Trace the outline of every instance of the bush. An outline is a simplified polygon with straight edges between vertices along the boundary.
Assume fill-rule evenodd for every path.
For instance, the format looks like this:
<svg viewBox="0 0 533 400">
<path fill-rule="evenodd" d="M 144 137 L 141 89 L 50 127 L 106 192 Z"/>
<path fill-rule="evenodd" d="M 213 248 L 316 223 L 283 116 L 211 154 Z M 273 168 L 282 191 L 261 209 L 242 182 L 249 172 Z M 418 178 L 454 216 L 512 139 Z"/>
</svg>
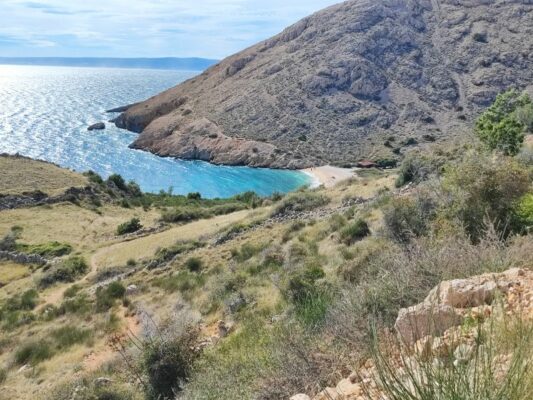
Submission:
<svg viewBox="0 0 533 400">
<path fill-rule="evenodd" d="M 19 238 L 20 234 L 20 229 L 13 229 L 16 227 L 14 227 L 1 239 L 0 240 L 0 251 L 12 251 L 16 250 L 16 245 L 17 247 L 16 240 Z"/>
<path fill-rule="evenodd" d="M 52 349 L 50 345 L 47 341 L 41 340 L 40 341 L 30 342 L 22 346 L 16 350 L 14 358 L 16 364 L 20 365 L 29 364 L 35 365 L 52 357 L 53 353 Z"/>
<path fill-rule="evenodd" d="M 427 155 L 419 153 L 413 153 L 406 157 L 401 164 L 399 171 L 399 175 L 396 181 L 396 187 L 401 187 L 409 183 L 419 183 L 429 179 L 432 175 L 436 175 L 440 174 L 446 161 L 446 158 L 431 155 Z"/>
<path fill-rule="evenodd" d="M 211 214 L 206 210 L 201 208 L 183 207 L 182 207 L 164 211 L 161 217 L 162 221 L 169 223 L 189 222 L 194 221 L 199 219 L 211 217 Z"/>
<path fill-rule="evenodd" d="M 121 175 L 117 174 L 113 174 L 108 177 L 107 182 L 110 183 L 114 184 L 117 188 L 123 191 L 128 191 L 128 188 L 124 179 Z"/>
<path fill-rule="evenodd" d="M 530 233 L 533 229 L 533 193 L 528 193 L 520 199 L 516 207 L 515 212 L 514 225 L 515 223 L 515 230 L 519 232 L 526 233 L 524 232 Z"/>
<path fill-rule="evenodd" d="M 133 218 L 129 221 L 119 225 L 117 229 L 117 234 L 119 235 L 123 235 L 136 232 L 140 230 L 143 227 L 138 218 Z"/>
<path fill-rule="evenodd" d="M 318 293 L 317 281 L 325 277 L 325 272 L 319 267 L 313 266 L 293 274 L 289 279 L 288 285 L 286 290 L 286 294 L 290 301 L 296 304 L 304 304 L 310 298 L 314 297 Z"/>
<path fill-rule="evenodd" d="M 42 287 L 47 287 L 52 285 L 57 282 L 73 282 L 78 277 L 87 272 L 88 266 L 84 258 L 77 256 L 71 256 L 58 265 L 53 267 L 40 279 L 39 284 Z"/>
<path fill-rule="evenodd" d="M 117 299 L 123 299 L 126 293 L 126 289 L 122 283 L 118 281 L 114 281 L 105 287 L 99 287 L 96 292 L 96 308 L 97 312 L 103 312 L 107 311 L 114 306 Z"/>
<path fill-rule="evenodd" d="M 88 178 L 88 180 L 91 182 L 100 185 L 104 182 L 101 176 L 95 172 L 91 170 L 88 171 L 83 174 Z"/>
<path fill-rule="evenodd" d="M 232 252 L 232 256 L 236 261 L 241 262 L 247 261 L 259 253 L 265 247 L 262 245 L 254 245 L 250 243 L 244 243 L 239 250 L 233 249 Z"/>
<path fill-rule="evenodd" d="M 74 297 L 64 300 L 60 307 L 59 312 L 64 314 L 65 313 L 75 314 L 82 315 L 88 314 L 92 309 L 92 305 L 86 294 L 80 294 Z"/>
<path fill-rule="evenodd" d="M 192 192 L 194 193 L 190 193 L 187 195 L 187 199 L 192 200 L 201 200 L 202 198 L 201 194 L 198 192 Z"/>
<path fill-rule="evenodd" d="M 203 267 L 203 263 L 201 259 L 194 257 L 190 257 L 185 263 L 185 265 L 190 272 L 199 272 L 201 271 Z"/>
<path fill-rule="evenodd" d="M 0 314 L 6 311 L 29 311 L 34 309 L 37 305 L 39 296 L 37 291 L 33 289 L 30 289 L 19 295 L 15 295 L 7 300 L 0 310 Z"/>
<path fill-rule="evenodd" d="M 63 327 L 55 329 L 49 335 L 55 340 L 57 348 L 60 350 L 69 348 L 76 344 L 83 343 L 89 340 L 92 336 L 92 331 L 89 329 L 78 328 L 78 327 L 72 325 L 68 325 Z"/>
<path fill-rule="evenodd" d="M 463 226 L 474 242 L 478 241 L 487 229 L 487 223 L 492 224 L 502 235 L 508 235 L 512 230 L 512 220 L 515 208 L 530 188 L 531 180 L 527 170 L 513 159 L 506 157 L 484 157 L 479 155 L 475 157 L 467 157 L 463 162 L 446 172 L 444 183 L 444 190 L 449 201 L 446 208 L 447 217 L 457 219 Z"/>
<path fill-rule="evenodd" d="M 309 211 L 327 204 L 329 200 L 326 196 L 313 192 L 297 192 L 289 195 L 282 200 L 276 207 L 271 216 L 279 216 L 294 212 L 298 212 Z"/>
<path fill-rule="evenodd" d="M 370 230 L 367 222 L 361 219 L 357 219 L 355 222 L 351 223 L 340 231 L 340 237 L 342 241 L 346 244 L 351 244 L 366 237 L 370 234 Z"/>
<path fill-rule="evenodd" d="M 436 215 L 437 204 L 430 197 L 422 196 L 416 196 L 414 197 L 396 197 L 391 199 L 384 211 L 384 223 L 386 231 L 389 237 L 399 243 L 408 243 L 412 238 L 423 236 L 429 231 L 430 223 Z"/>
<path fill-rule="evenodd" d="M 515 155 L 520 151 L 524 138 L 524 132 L 526 128 L 517 115 L 517 110 L 527 110 L 531 105 L 531 100 L 527 94 L 521 94 L 515 90 L 510 90 L 497 96 L 495 101 L 479 118 L 476 122 L 475 132 L 480 139 L 489 149 L 502 151 L 506 155 Z"/>
<path fill-rule="evenodd" d="M 183 389 L 188 378 L 191 376 L 193 364 L 199 354 L 195 350 L 198 333 L 196 329 L 192 328 L 188 328 L 183 335 L 177 337 L 164 332 L 158 337 L 144 343 L 142 351 L 142 357 L 141 366 L 144 373 L 147 377 L 146 393 L 147 399 L 151 400 L 168 399 L 174 399 L 177 393 Z"/>
</svg>

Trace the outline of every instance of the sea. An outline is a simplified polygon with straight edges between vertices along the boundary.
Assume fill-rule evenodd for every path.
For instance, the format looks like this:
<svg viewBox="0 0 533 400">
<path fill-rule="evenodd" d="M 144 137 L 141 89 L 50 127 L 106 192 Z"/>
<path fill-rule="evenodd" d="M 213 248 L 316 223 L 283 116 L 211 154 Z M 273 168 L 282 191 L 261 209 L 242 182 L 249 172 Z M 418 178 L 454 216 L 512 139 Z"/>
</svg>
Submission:
<svg viewBox="0 0 533 400">
<path fill-rule="evenodd" d="M 311 177 L 299 171 L 278 170 L 243 167 L 218 166 L 199 161 L 189 161 L 158 157 L 150 153 L 127 147 L 135 140 L 136 134 L 117 128 L 108 121 L 118 114 L 106 114 L 106 110 L 146 99 L 199 73 L 195 71 L 135 69 L 0 65 L 0 153 L 19 154 L 38 159 L 49 161 L 70 169 L 81 172 L 91 170 L 105 177 L 115 172 L 138 183 L 145 192 L 155 192 L 172 190 L 173 194 L 201 193 L 204 198 L 225 198 L 247 191 L 252 191 L 265 196 L 278 192 L 285 193 L 311 183 Z M 106 122 L 106 129 L 101 131 L 88 131 L 87 126 L 100 121 Z"/>
</svg>

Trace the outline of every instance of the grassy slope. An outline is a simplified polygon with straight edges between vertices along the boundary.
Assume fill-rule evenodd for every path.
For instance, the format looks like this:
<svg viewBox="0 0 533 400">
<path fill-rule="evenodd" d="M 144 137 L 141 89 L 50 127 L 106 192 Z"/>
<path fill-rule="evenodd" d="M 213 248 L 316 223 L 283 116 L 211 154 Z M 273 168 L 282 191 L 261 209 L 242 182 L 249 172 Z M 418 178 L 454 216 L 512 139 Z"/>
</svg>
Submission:
<svg viewBox="0 0 533 400">
<path fill-rule="evenodd" d="M 72 245 L 76 254 L 80 254 L 89 260 L 93 272 L 78 281 L 82 287 L 89 288 L 95 271 L 107 267 L 124 265 L 129 259 L 141 260 L 152 258 L 158 249 L 170 246 L 180 240 L 196 240 L 226 230 L 230 225 L 241 224 L 266 217 L 271 211 L 270 205 L 251 211 L 246 210 L 170 228 L 157 233 L 129 240 L 115 237 L 116 225 L 133 217 L 139 217 L 143 225 L 149 228 L 155 226 L 160 214 L 158 210 L 144 211 L 140 208 L 125 208 L 108 205 L 99 208 L 98 212 L 68 203 L 49 206 L 5 211 L 0 214 L 0 236 L 4 235 L 15 225 L 22 227 L 21 242 L 35 244 L 56 241 Z M 7 386 L 9 395 L 22 399 L 32 398 L 45 387 L 49 387 L 58 380 L 72 376 L 77 369 L 88 370 L 97 368 L 99 353 L 110 353 L 105 344 L 107 334 L 97 328 L 98 332 L 90 345 L 77 345 L 41 364 L 32 373 L 16 374 L 16 368 L 8 376 Z M 51 193 L 76 183 L 83 183 L 85 178 L 50 165 L 23 159 L 1 158 L 7 176 L 14 177 L 23 163 L 23 175 L 32 176 L 38 182 L 27 182 L 28 187 L 17 187 L 18 193 L 36 187 L 45 192 Z M 240 236 L 220 246 L 202 248 L 187 255 L 200 257 L 208 267 L 224 267 L 219 273 L 224 277 L 228 274 L 226 261 L 231 260 L 231 250 L 249 242 L 264 246 L 273 238 L 281 236 L 288 224 L 278 224 L 263 227 Z M 88 320 L 81 320 L 75 316 L 65 316 L 49 322 L 39 321 L 32 324 L 31 331 L 24 326 L 7 333 L 5 346 L 0 353 L 0 365 L 9 365 L 16 348 L 32 338 L 47 337 L 50 329 L 72 322 L 89 327 L 98 327 L 105 323 L 101 316 L 96 315 Z M 137 284 L 146 290 L 136 299 L 158 315 L 169 311 L 180 297 L 178 293 L 171 293 L 146 283 L 158 278 L 158 271 L 140 273 L 128 278 L 128 282 Z M 6 299 L 32 287 L 41 271 L 30 272 L 27 267 L 3 262 L 0 266 L 1 279 L 7 284 L 0 289 L 0 299 Z M 382 185 L 391 186 L 393 178 L 386 176 L 370 184 L 348 185 L 328 191 L 334 206 L 338 206 L 343 197 L 355 195 L 370 196 Z M 262 282 L 256 287 L 250 287 L 257 295 L 260 307 L 269 309 L 276 306 L 280 299 L 276 289 Z M 63 300 L 63 292 L 72 284 L 60 283 L 39 293 L 39 311 L 46 304 L 60 305 Z M 201 307 L 209 295 L 209 290 L 197 292 L 193 303 L 195 307 Z M 218 310 L 206 316 L 206 322 L 215 321 L 222 316 Z M 180 270 L 182 259 L 178 259 L 172 269 Z M 123 311 L 117 310 L 116 315 L 123 315 Z M 5 185 L 10 185 L 10 180 L 5 180 Z M 127 326 L 125 319 L 120 325 Z"/>
<path fill-rule="evenodd" d="M 34 160 L 23 157 L 4 156 L 0 156 L 0 184 L 0 194 L 18 195 L 24 192 L 30 192 L 38 190 L 52 196 L 60 194 L 70 187 L 84 187 L 87 183 L 87 179 L 81 175 L 59 167 L 53 164 Z"/>
</svg>

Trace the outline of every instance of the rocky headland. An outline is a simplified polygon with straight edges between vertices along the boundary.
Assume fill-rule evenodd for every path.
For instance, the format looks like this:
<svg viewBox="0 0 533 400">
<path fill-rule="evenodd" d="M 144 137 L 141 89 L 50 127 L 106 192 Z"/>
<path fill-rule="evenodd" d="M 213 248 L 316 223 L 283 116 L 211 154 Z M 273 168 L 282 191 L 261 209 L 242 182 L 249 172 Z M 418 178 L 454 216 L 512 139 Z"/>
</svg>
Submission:
<svg viewBox="0 0 533 400">
<path fill-rule="evenodd" d="M 227 58 L 198 76 L 143 102 L 128 107 L 115 121 L 118 127 L 141 133 L 132 146 L 164 156 L 204 160 L 219 164 L 282 168 L 303 168 L 329 164 L 353 165 L 360 159 L 396 158 L 409 147 L 467 134 L 474 118 L 501 92 L 511 87 L 526 89 L 533 80 L 533 6 L 529 0 L 494 1 L 474 0 L 352 0 L 328 8 L 302 20 L 274 37 Z"/>
</svg>

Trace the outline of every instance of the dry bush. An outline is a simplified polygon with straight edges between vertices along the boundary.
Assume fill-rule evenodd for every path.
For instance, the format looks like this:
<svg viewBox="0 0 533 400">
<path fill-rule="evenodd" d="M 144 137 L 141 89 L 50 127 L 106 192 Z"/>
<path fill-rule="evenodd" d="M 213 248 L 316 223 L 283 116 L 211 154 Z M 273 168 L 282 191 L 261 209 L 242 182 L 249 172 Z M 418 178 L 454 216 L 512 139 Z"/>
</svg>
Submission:
<svg viewBox="0 0 533 400">
<path fill-rule="evenodd" d="M 330 308 L 325 324 L 327 330 L 355 351 L 365 348 L 368 343 L 368 324 L 370 320 L 389 325 L 393 323 L 400 308 L 406 307 L 419 302 L 424 299 L 428 292 L 442 280 L 464 278 L 487 272 L 498 272 L 509 268 L 533 265 L 533 241 L 531 236 L 515 237 L 503 243 L 493 230 L 479 244 L 474 245 L 465 236 L 458 236 L 442 239 L 424 238 L 418 239 L 406 247 L 391 246 L 380 252 L 374 252 L 358 270 L 360 274 L 354 284 L 343 284 L 336 302 Z"/>
</svg>

